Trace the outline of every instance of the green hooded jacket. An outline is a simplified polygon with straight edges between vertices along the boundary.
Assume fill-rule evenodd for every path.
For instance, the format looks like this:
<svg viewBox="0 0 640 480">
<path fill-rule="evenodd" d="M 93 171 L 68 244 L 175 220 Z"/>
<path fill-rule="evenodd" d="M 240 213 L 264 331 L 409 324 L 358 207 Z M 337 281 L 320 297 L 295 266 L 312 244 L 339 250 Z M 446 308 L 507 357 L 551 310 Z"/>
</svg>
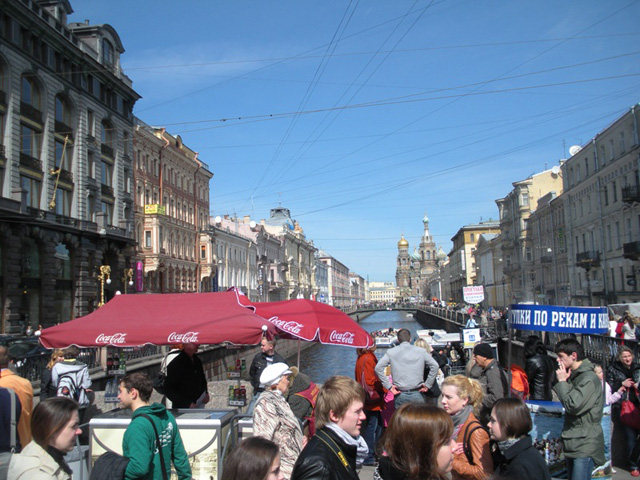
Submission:
<svg viewBox="0 0 640 480">
<path fill-rule="evenodd" d="M 123 455 L 129 459 L 125 474 L 125 479 L 163 480 L 160 464 L 160 456 L 156 447 L 156 437 L 150 421 L 141 414 L 147 414 L 153 421 L 159 436 L 162 447 L 168 479 L 170 475 L 172 461 L 180 480 L 191 480 L 191 470 L 186 452 L 174 417 L 163 405 L 155 403 L 148 406 L 141 407 L 133 412 L 132 420 L 125 432 L 123 440 Z"/>
<path fill-rule="evenodd" d="M 572 372 L 566 382 L 557 382 L 553 389 L 556 393 L 565 410 L 565 417 L 562 435 L 565 456 L 569 458 L 592 458 L 596 466 L 603 465 L 605 461 L 604 446 L 604 437 L 601 423 L 603 414 L 604 400 L 602 383 L 593 370 L 593 365 L 588 359 L 584 359 L 576 370 Z"/>
</svg>

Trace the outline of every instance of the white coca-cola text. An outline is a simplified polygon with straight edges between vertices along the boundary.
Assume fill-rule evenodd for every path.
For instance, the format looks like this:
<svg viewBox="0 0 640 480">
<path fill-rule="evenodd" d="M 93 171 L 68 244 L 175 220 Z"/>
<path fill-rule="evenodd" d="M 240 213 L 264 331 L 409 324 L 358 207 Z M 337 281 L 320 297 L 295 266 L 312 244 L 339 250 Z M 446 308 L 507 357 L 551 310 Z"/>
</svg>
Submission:
<svg viewBox="0 0 640 480">
<path fill-rule="evenodd" d="M 298 322 L 292 321 L 286 321 L 275 318 L 271 320 L 275 325 L 281 329 L 294 334 L 299 334 L 304 326 Z"/>
<path fill-rule="evenodd" d="M 182 333 L 172 332 L 168 337 L 167 341 L 170 343 L 198 343 L 198 336 L 199 332 L 190 332 Z"/>
<path fill-rule="evenodd" d="M 355 335 L 354 333 L 350 332 L 339 333 L 333 330 L 330 335 L 330 341 L 338 343 L 353 344 Z"/>
<path fill-rule="evenodd" d="M 125 338 L 127 334 L 125 333 L 117 333 L 110 335 L 100 334 L 96 339 L 96 343 L 108 344 L 109 345 L 120 344 L 124 344 L 126 339 Z"/>
</svg>

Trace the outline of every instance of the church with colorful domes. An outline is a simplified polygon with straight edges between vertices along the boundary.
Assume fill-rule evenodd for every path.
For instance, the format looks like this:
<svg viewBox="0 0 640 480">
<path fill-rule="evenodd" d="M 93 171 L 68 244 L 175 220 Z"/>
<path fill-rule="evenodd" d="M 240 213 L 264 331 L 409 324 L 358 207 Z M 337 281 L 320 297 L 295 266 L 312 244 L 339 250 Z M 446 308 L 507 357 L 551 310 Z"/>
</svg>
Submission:
<svg viewBox="0 0 640 480">
<path fill-rule="evenodd" d="M 429 219 L 426 214 L 423 219 L 424 231 L 419 246 L 414 248 L 413 252 L 409 255 L 409 242 L 402 236 L 397 245 L 398 249 L 396 273 L 397 297 L 399 302 L 412 301 L 422 301 L 429 300 L 428 284 L 430 278 L 438 273 L 438 264 L 446 260 L 447 256 L 441 247 L 437 249 L 429 230 Z"/>
</svg>

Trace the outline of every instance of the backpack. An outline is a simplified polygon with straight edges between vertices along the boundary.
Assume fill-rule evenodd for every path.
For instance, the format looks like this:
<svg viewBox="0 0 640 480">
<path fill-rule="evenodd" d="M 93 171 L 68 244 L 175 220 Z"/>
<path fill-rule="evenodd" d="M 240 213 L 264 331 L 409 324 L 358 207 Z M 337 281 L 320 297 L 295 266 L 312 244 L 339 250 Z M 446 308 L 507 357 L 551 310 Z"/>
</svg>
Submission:
<svg viewBox="0 0 640 480">
<path fill-rule="evenodd" d="M 17 438 L 16 431 L 17 427 L 16 410 L 16 405 L 17 397 L 15 392 L 11 389 L 7 389 L 10 395 L 10 406 L 11 410 L 10 427 L 10 446 L 11 450 L 8 452 L 0 452 L 0 478 L 5 479 L 7 478 L 9 466 L 13 453 L 15 453 L 17 448 Z"/>
<path fill-rule="evenodd" d="M 529 385 L 528 378 L 525 371 L 519 366 L 515 364 L 511 364 L 511 395 L 519 398 L 524 400 L 529 398 Z"/>
<path fill-rule="evenodd" d="M 57 392 L 57 396 L 69 398 L 79 403 L 81 392 L 84 388 L 78 386 L 77 382 L 75 377 L 77 372 L 73 371 L 69 371 L 71 372 L 66 372 L 59 376 L 58 381 Z"/>
<path fill-rule="evenodd" d="M 463 437 L 463 451 L 465 456 L 467 460 L 470 465 L 475 465 L 473 458 L 473 454 L 470 447 L 469 442 L 473 433 L 477 430 L 482 430 L 489 435 L 488 429 L 482 425 L 479 421 L 473 421 L 468 424 Z M 490 442 L 494 442 L 491 439 Z"/>
<path fill-rule="evenodd" d="M 167 376 L 167 372 L 168 364 L 170 363 L 169 358 L 170 356 L 174 356 L 180 353 L 182 350 L 175 350 L 167 353 L 163 360 L 161 364 L 161 368 L 159 372 L 153 381 L 153 387 L 159 394 L 164 395 L 165 393 L 165 383 Z M 172 358 L 172 360 L 176 358 Z"/>
</svg>

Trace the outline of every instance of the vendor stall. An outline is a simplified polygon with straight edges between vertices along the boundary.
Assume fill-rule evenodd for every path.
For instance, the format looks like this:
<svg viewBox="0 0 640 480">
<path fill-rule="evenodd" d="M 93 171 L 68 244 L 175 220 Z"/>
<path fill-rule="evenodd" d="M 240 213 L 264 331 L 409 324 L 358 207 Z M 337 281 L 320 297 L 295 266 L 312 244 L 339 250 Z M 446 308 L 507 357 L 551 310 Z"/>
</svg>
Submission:
<svg viewBox="0 0 640 480">
<path fill-rule="evenodd" d="M 222 452 L 230 421 L 236 410 L 213 410 L 179 409 L 173 411 L 191 466 L 193 479 L 202 480 L 219 479 L 221 476 Z M 131 420 L 132 412 L 128 409 L 115 409 L 92 419 L 89 424 L 90 432 L 90 464 L 94 463 L 99 456 L 108 451 L 122 454 L 122 441 L 125 431 Z"/>
</svg>

